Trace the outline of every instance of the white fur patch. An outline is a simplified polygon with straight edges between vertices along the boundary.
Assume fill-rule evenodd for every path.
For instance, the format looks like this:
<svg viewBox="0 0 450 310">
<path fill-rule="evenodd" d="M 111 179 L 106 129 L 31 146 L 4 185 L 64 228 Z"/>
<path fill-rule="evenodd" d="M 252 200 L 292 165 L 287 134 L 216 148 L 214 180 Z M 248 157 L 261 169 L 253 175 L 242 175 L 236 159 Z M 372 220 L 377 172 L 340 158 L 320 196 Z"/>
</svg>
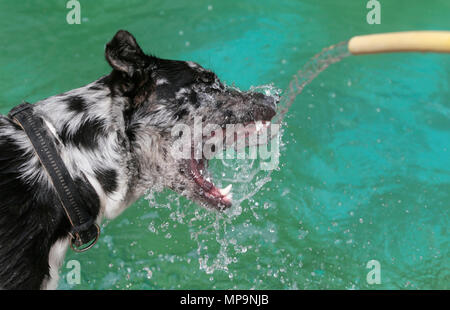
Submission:
<svg viewBox="0 0 450 310">
<path fill-rule="evenodd" d="M 54 290 L 58 287 L 59 273 L 59 269 L 63 263 L 66 252 L 69 245 L 69 237 L 58 240 L 51 248 L 49 254 L 49 276 L 43 282 L 41 289 L 50 290 Z"/>
<path fill-rule="evenodd" d="M 158 80 L 157 78 L 156 85 L 160 86 L 159 85 L 169 84 L 168 80 L 163 78 L 159 78 Z"/>
</svg>

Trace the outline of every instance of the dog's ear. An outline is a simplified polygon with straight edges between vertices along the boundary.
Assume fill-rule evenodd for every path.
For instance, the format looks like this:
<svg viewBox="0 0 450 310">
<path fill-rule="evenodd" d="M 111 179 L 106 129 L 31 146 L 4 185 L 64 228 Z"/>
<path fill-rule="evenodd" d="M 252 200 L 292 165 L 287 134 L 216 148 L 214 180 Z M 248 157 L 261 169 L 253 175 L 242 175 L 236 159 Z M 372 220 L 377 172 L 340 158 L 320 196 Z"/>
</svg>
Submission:
<svg viewBox="0 0 450 310">
<path fill-rule="evenodd" d="M 137 72 L 145 68 L 147 58 L 137 43 L 132 34 L 124 30 L 119 30 L 110 42 L 106 44 L 105 53 L 106 59 L 113 69 L 120 71 L 131 77 Z"/>
</svg>

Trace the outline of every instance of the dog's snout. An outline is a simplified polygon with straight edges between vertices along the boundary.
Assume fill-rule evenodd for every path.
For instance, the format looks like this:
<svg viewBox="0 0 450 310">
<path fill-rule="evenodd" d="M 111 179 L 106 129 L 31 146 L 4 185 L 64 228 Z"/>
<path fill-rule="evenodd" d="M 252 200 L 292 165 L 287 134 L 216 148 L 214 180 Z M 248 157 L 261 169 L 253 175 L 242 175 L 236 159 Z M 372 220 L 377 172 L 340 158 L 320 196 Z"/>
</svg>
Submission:
<svg viewBox="0 0 450 310">
<path fill-rule="evenodd" d="M 268 96 L 261 93 L 255 93 L 253 94 L 254 102 L 255 103 L 259 105 L 262 105 L 271 109 L 275 110 L 276 108 L 276 106 L 279 101 L 279 97 L 278 95 L 272 96 Z"/>
</svg>

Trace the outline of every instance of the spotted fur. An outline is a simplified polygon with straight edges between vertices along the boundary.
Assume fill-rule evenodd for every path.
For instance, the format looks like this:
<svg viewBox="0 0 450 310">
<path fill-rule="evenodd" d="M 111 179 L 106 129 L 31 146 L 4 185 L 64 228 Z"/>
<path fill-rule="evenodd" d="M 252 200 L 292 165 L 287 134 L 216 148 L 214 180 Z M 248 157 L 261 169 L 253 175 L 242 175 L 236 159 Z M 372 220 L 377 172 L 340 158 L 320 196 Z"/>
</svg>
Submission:
<svg viewBox="0 0 450 310">
<path fill-rule="evenodd" d="M 176 124 L 183 123 L 192 126 L 194 118 L 198 116 L 208 122 L 219 124 L 255 121 L 273 116 L 274 99 L 258 93 L 243 93 L 235 89 L 224 86 L 214 73 L 192 62 L 167 60 L 144 54 L 133 36 L 125 31 L 119 31 L 106 47 L 105 53 L 106 59 L 113 69 L 111 73 L 83 87 L 54 96 L 35 103 L 35 112 L 52 134 L 60 155 L 83 195 L 88 199 L 100 199 L 100 210 L 90 210 L 96 215 L 98 224 L 105 217 L 111 219 L 116 217 L 149 189 L 158 190 L 169 188 L 201 204 L 208 205 L 188 173 L 186 162 L 172 157 L 169 150 L 174 139 L 170 131 Z M 0 116 L 0 289 L 25 289 L 56 288 L 59 268 L 68 245 L 68 234 L 70 226 L 58 202 L 54 188 L 36 156 L 30 143 L 22 129 L 6 116 Z"/>
</svg>

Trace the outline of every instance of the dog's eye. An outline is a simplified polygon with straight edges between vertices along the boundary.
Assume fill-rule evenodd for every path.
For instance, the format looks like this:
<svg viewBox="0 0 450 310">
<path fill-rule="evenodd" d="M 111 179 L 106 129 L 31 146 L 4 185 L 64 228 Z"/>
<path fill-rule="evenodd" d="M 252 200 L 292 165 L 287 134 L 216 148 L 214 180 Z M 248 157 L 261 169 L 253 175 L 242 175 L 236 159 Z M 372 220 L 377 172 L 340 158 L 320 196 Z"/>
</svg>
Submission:
<svg viewBox="0 0 450 310">
<path fill-rule="evenodd" d="M 215 80 L 215 75 L 211 72 L 203 72 L 198 78 L 201 82 L 209 84 L 213 83 Z"/>
</svg>

